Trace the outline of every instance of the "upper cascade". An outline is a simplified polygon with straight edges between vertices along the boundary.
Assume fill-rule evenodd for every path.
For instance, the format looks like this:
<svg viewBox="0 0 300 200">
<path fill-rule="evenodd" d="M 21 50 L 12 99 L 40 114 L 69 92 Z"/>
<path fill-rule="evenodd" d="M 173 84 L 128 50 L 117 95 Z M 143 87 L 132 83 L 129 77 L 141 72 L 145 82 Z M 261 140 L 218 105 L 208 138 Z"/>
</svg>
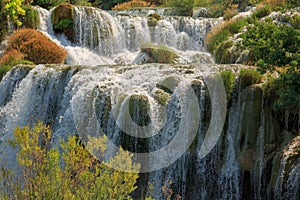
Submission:
<svg viewBox="0 0 300 200">
<path fill-rule="evenodd" d="M 153 45 L 165 45 L 175 52 L 178 56 L 176 63 L 188 64 L 193 63 L 214 63 L 211 55 L 204 50 L 204 39 L 207 32 L 221 22 L 221 19 L 199 18 L 171 16 L 158 16 L 154 17 L 150 15 L 146 16 L 125 15 L 117 14 L 112 15 L 98 8 L 73 6 L 74 41 L 70 42 L 64 34 L 54 33 L 52 21 L 54 13 L 53 10 L 48 11 L 39 7 L 36 9 L 40 12 L 41 23 L 40 30 L 50 37 L 54 41 L 64 47 L 68 52 L 67 64 L 84 65 L 123 64 L 135 64 L 142 63 L 141 58 L 139 58 L 144 56 L 140 53 L 141 46 Z"/>
</svg>

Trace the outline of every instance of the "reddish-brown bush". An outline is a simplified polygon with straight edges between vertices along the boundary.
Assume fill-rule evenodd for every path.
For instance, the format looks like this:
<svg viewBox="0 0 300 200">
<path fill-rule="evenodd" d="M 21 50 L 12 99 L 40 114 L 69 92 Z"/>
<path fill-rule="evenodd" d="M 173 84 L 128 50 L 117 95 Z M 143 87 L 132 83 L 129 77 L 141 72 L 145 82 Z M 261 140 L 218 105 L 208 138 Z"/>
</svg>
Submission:
<svg viewBox="0 0 300 200">
<path fill-rule="evenodd" d="M 40 32 L 32 29 L 23 29 L 16 31 L 13 35 L 9 37 L 9 41 L 8 46 L 6 51 L 8 52 L 14 50 L 18 51 L 24 55 L 24 59 L 34 62 L 36 64 L 59 63 L 63 63 L 66 57 L 66 51 L 61 47 L 56 44 L 47 37 Z"/>
<path fill-rule="evenodd" d="M 0 66 L 9 65 L 14 62 L 17 61 L 22 60 L 24 57 L 24 55 L 18 51 L 14 49 L 13 50 L 6 52 L 0 59 Z"/>
</svg>

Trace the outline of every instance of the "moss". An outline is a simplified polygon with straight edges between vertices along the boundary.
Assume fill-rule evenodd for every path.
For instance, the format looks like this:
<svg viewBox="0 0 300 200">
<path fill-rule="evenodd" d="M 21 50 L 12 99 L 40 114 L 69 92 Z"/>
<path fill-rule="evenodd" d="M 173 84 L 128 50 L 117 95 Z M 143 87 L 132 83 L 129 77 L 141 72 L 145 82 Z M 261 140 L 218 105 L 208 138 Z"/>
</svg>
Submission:
<svg viewBox="0 0 300 200">
<path fill-rule="evenodd" d="M 170 99 L 170 94 L 160 89 L 159 89 L 155 91 L 154 95 L 154 99 L 160 104 L 164 106 L 166 106 L 168 102 Z"/>
<path fill-rule="evenodd" d="M 74 42 L 75 40 L 74 20 L 74 9 L 72 5 L 70 4 L 61 4 L 54 9 L 52 14 L 52 18 L 53 30 L 57 33 L 64 33 L 69 40 Z"/>
<path fill-rule="evenodd" d="M 159 45 L 157 46 L 150 43 L 151 44 L 146 44 L 142 45 L 141 50 L 141 52 L 145 53 L 149 56 L 149 60 L 148 58 L 147 63 L 163 63 L 170 64 L 175 63 L 176 58 L 178 58 L 178 55 L 173 50 L 168 47 L 164 45 Z"/>
<path fill-rule="evenodd" d="M 144 126 L 148 125 L 151 121 L 150 116 L 149 118 L 148 112 L 150 109 L 150 105 L 147 96 L 135 94 L 132 94 L 129 101 L 129 112 L 131 116 L 132 120 L 140 126 Z"/>
<path fill-rule="evenodd" d="M 224 85 L 226 93 L 228 103 L 231 100 L 234 86 L 235 80 L 235 76 L 234 72 L 227 70 L 226 71 L 222 71 L 220 74 L 223 80 Z"/>
</svg>

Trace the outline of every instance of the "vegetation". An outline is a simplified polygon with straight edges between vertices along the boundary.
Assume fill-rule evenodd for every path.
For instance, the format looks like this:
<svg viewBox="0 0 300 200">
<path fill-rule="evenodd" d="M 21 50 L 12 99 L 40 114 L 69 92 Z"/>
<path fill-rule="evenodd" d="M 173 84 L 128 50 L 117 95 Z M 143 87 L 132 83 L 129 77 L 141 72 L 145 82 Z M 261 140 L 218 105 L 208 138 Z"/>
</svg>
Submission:
<svg viewBox="0 0 300 200">
<path fill-rule="evenodd" d="M 35 9 L 30 5 L 29 5 L 24 6 L 24 7 L 26 14 L 22 17 L 21 18 L 22 23 L 22 27 L 34 29 L 38 29 L 39 28 L 40 20 L 38 11 Z"/>
<path fill-rule="evenodd" d="M 74 19 L 74 9 L 72 5 L 70 4 L 61 4 L 54 9 L 52 14 L 52 18 L 53 30 L 57 33 L 64 33 L 69 40 L 71 41 L 75 41 Z"/>
<path fill-rule="evenodd" d="M 150 3 L 142 0 L 133 0 L 126 2 L 115 5 L 112 9 L 113 10 L 128 10 L 132 8 L 139 7 L 145 7 L 150 6 Z"/>
<path fill-rule="evenodd" d="M 157 46 L 150 43 L 145 43 L 147 44 L 143 44 L 141 48 L 141 52 L 143 52 L 147 54 L 150 58 L 148 61 L 150 63 L 165 63 L 169 64 L 174 63 L 176 58 L 178 58 L 178 56 L 173 50 L 168 47 L 164 45 L 159 45 Z"/>
<path fill-rule="evenodd" d="M 12 50 L 8 52 L 5 55 L 0 58 L 0 81 L 1 81 L 4 75 L 14 66 L 20 64 L 33 64 L 32 62 L 25 60 L 24 59 L 24 55 L 18 51 L 16 50 Z"/>
<path fill-rule="evenodd" d="M 190 16 L 192 16 L 192 13 L 194 5 L 194 0 L 169 0 L 167 3 L 167 5 L 174 8 L 177 15 Z"/>
<path fill-rule="evenodd" d="M 22 23 L 19 19 L 20 14 L 22 16 L 23 16 L 27 13 L 26 12 L 23 6 L 24 6 L 24 0 L 4 0 L 2 4 L 3 8 L 2 11 L 5 15 L 9 16 L 9 17 L 12 21 L 14 23 L 18 26 L 21 26 L 22 24 Z"/>
<path fill-rule="evenodd" d="M 241 89 L 243 89 L 249 86 L 254 84 L 258 84 L 262 82 L 263 77 L 259 72 L 254 69 L 241 69 L 240 72 Z"/>
<path fill-rule="evenodd" d="M 283 66 L 288 65 L 295 66 L 299 66 L 300 62 L 300 31 L 293 28 L 293 27 L 286 25 L 278 25 L 274 24 L 271 20 L 267 20 L 263 22 L 257 22 L 252 26 L 248 26 L 246 32 L 242 36 L 243 40 L 242 43 L 246 48 L 250 50 L 252 60 L 258 67 L 261 72 L 265 72 L 268 70 L 272 71 L 275 66 Z"/>
<path fill-rule="evenodd" d="M 226 94 L 227 98 L 227 100 L 229 103 L 232 97 L 233 90 L 235 81 L 235 76 L 234 72 L 227 70 L 223 71 L 220 74 L 224 84 Z"/>
<path fill-rule="evenodd" d="M 224 42 L 229 39 L 229 37 L 241 31 L 244 26 L 248 24 L 248 23 L 247 19 L 242 18 L 242 19 L 233 19 L 226 22 L 211 30 L 207 35 L 205 41 L 207 48 L 210 52 L 214 54 L 214 52 L 217 48 L 220 45 Z"/>
<path fill-rule="evenodd" d="M 132 163 L 132 155 L 121 149 L 119 153 L 113 158 L 107 162 L 100 161 L 90 154 L 85 147 L 76 136 L 70 137 L 65 141 L 60 141 L 61 154 L 58 148 L 51 147 L 52 133 L 49 127 L 39 123 L 34 128 L 25 127 L 17 127 L 14 132 L 14 138 L 9 142 L 11 146 L 17 150 L 17 163 L 20 169 L 20 173 L 15 174 L 2 165 L 2 171 L 0 176 L 0 180 L 3 186 L 0 193 L 2 199 L 54 199 L 79 199 L 83 200 L 94 199 L 114 199 L 118 200 L 131 199 L 130 193 L 136 189 L 135 183 L 138 177 L 138 173 L 127 173 L 115 170 L 109 167 L 117 165 L 127 171 L 138 172 L 139 164 Z M 106 137 L 100 138 L 89 138 L 87 148 L 96 152 L 103 157 L 104 152 L 106 148 Z"/>
<path fill-rule="evenodd" d="M 276 97 L 274 103 L 274 109 L 277 110 L 284 110 L 295 111 L 300 110 L 300 70 L 299 66 L 297 67 L 290 67 L 286 70 L 281 73 L 279 78 L 274 80 L 272 86 L 270 87 L 276 88 Z"/>
<path fill-rule="evenodd" d="M 36 64 L 57 63 L 64 63 L 66 55 L 66 51 L 64 49 L 53 42 L 43 34 L 35 30 L 31 29 L 23 29 L 16 31 L 13 35 L 9 37 L 8 48 L 7 46 L 6 53 L 7 53 L 13 50 L 16 50 L 23 54 L 25 60 L 31 61 Z"/>
</svg>

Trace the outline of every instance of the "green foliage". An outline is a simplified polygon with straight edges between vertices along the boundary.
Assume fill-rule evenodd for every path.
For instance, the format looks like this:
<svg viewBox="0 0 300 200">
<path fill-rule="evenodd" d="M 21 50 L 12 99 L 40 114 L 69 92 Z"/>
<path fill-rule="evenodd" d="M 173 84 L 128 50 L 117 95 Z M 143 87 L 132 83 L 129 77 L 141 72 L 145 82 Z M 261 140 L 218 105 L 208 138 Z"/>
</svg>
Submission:
<svg viewBox="0 0 300 200">
<path fill-rule="evenodd" d="M 253 69 L 241 69 L 240 72 L 241 89 L 243 89 L 249 86 L 254 84 L 258 84 L 262 82 L 263 76 L 257 71 Z"/>
<path fill-rule="evenodd" d="M 13 23 L 14 23 L 18 26 L 21 26 L 22 24 L 23 23 L 19 20 L 19 16 L 23 16 L 27 13 L 26 12 L 24 8 L 24 0 L 5 0 L 4 3 L 3 12 L 8 16 L 9 16 Z"/>
<path fill-rule="evenodd" d="M 194 5 L 194 0 L 169 0 L 167 3 L 167 5 L 175 9 L 176 13 L 176 14 L 180 15 L 184 15 L 191 16 Z"/>
<path fill-rule="evenodd" d="M 285 25 L 275 25 L 271 20 L 267 20 L 264 22 L 256 22 L 254 26 L 248 26 L 246 32 L 241 36 L 243 39 L 242 43 L 244 47 L 250 50 L 252 60 L 258 67 L 261 72 L 265 72 L 268 70 L 273 70 L 275 66 L 282 66 L 286 65 L 299 66 L 300 60 L 300 31 L 293 28 L 293 27 Z"/>
<path fill-rule="evenodd" d="M 69 28 L 73 28 L 74 24 L 73 20 L 68 18 L 64 18 L 66 19 L 61 19 L 58 23 L 54 25 L 54 29 L 59 30 L 67 29 Z"/>
<path fill-rule="evenodd" d="M 230 36 L 232 36 L 237 33 L 241 31 L 243 27 L 247 25 L 248 24 L 247 19 L 242 18 L 244 19 L 232 20 L 228 21 L 221 25 L 213 29 L 207 34 L 206 39 L 206 44 L 209 51 L 209 52 L 214 53 L 217 47 L 227 40 L 228 40 Z"/>
<path fill-rule="evenodd" d="M 223 81 L 226 93 L 228 103 L 231 99 L 235 81 L 235 75 L 232 71 L 226 70 L 227 71 L 222 71 L 220 74 Z"/>
<path fill-rule="evenodd" d="M 264 5 L 266 6 L 263 6 L 259 8 L 252 13 L 252 17 L 255 18 L 260 19 L 270 14 L 271 13 L 271 9 L 269 5 Z"/>
<path fill-rule="evenodd" d="M 275 80 L 274 81 L 273 85 L 276 89 L 276 94 L 277 98 L 275 100 L 274 105 L 274 109 L 277 110 L 286 110 L 295 111 L 300 110 L 300 70 L 299 66 L 297 67 L 289 67 L 289 69 L 285 72 L 281 73 L 279 78 Z"/>
<path fill-rule="evenodd" d="M 25 5 L 24 8 L 26 12 L 25 16 L 23 16 L 21 20 L 22 22 L 22 27 L 24 27 L 34 29 L 38 29 L 40 22 L 39 14 L 38 11 L 31 6 L 29 5 Z"/>
<path fill-rule="evenodd" d="M 107 137 L 97 138 L 89 138 L 90 142 L 88 142 L 87 147 L 89 151 L 83 146 L 77 136 L 69 137 L 67 142 L 62 141 L 60 144 L 62 151 L 62 157 L 58 148 L 51 148 L 52 133 L 49 127 L 39 122 L 34 128 L 25 127 L 21 128 L 17 127 L 14 132 L 14 138 L 9 141 L 10 145 L 17 150 L 17 162 L 20 169 L 20 173 L 11 173 L 4 165 L 0 174 L 0 181 L 3 185 L 1 193 L 3 198 L 10 199 L 47 199 L 49 200 L 62 199 L 86 200 L 91 199 L 114 199 L 118 200 L 131 199 L 129 194 L 136 189 L 135 183 L 137 178 L 140 165 L 132 163 L 132 154 L 121 149 L 114 157 L 106 163 L 98 160 L 92 155 L 89 152 L 98 152 L 103 160 L 103 155 L 106 148 Z M 136 173 L 128 173 L 115 170 L 108 166 L 117 166 L 125 171 Z"/>
</svg>

